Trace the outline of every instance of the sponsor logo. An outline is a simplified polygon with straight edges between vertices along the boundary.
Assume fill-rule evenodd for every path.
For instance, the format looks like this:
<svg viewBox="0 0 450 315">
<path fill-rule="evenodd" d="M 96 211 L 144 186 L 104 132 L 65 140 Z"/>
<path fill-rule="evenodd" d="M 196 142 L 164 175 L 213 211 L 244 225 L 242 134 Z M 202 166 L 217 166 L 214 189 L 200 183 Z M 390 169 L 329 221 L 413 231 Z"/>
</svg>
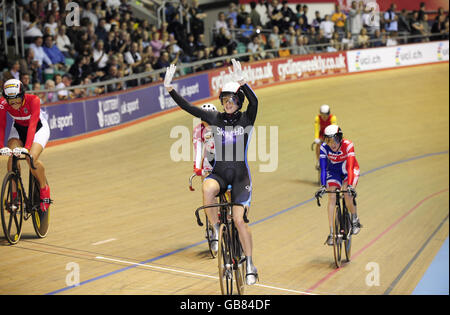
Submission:
<svg viewBox="0 0 450 315">
<path fill-rule="evenodd" d="M 382 62 L 382 59 L 380 55 L 372 55 L 374 56 L 369 55 L 365 56 L 361 56 L 361 51 L 358 51 L 356 54 L 355 64 L 356 70 L 360 70 L 364 67 L 366 66 L 378 64 Z"/>
<path fill-rule="evenodd" d="M 115 99 L 103 100 L 98 100 L 98 106 L 99 110 L 97 113 L 98 123 L 101 128 L 112 126 L 120 124 L 121 120 L 119 109 L 119 104 L 118 99 L 114 98 Z"/>
<path fill-rule="evenodd" d="M 183 97 L 189 97 L 187 98 L 195 97 L 195 95 L 200 94 L 200 86 L 198 82 L 194 83 L 196 84 L 190 85 L 181 85 L 181 88 L 179 88 L 180 84 L 178 83 L 174 83 L 173 85 L 175 90 L 177 90 L 179 94 Z M 159 94 L 158 99 L 160 107 L 163 110 L 178 106 L 163 86 L 161 86 L 163 85 L 159 86 Z"/>
<path fill-rule="evenodd" d="M 264 65 L 260 65 L 251 67 L 249 66 L 244 67 L 243 71 L 243 75 L 246 81 L 253 84 L 257 81 L 270 79 L 274 80 L 273 66 L 269 61 Z M 225 84 L 233 81 L 230 73 L 225 71 L 221 71 L 218 75 L 213 76 L 211 79 L 211 88 L 217 95 L 221 90 Z"/>
<path fill-rule="evenodd" d="M 139 110 L 139 99 L 136 98 L 136 100 L 131 102 L 124 102 L 121 104 L 120 111 L 121 115 L 128 114 L 130 115 L 135 111 Z"/>
<path fill-rule="evenodd" d="M 328 71 L 333 70 L 346 69 L 345 56 L 339 53 L 339 56 L 335 57 L 322 58 L 322 56 L 315 56 L 311 59 L 305 60 L 294 61 L 290 59 L 285 63 L 280 63 L 277 70 L 280 78 L 284 80 L 287 76 L 291 75 L 295 75 L 300 78 L 304 73 L 319 72 L 324 73 Z"/>
<path fill-rule="evenodd" d="M 74 126 L 73 125 L 73 115 L 71 112 L 70 114 L 65 116 L 60 116 L 58 117 L 54 115 L 53 114 L 49 121 L 49 125 L 50 129 L 56 129 L 56 128 L 62 131 L 65 128 Z"/>
<path fill-rule="evenodd" d="M 396 50 L 395 58 L 395 62 L 397 66 L 401 65 L 405 62 L 413 61 L 416 60 L 421 59 L 423 58 L 423 54 L 421 50 L 417 49 L 418 50 L 412 50 L 404 52 L 403 51 L 402 47 L 398 47 Z"/>
</svg>

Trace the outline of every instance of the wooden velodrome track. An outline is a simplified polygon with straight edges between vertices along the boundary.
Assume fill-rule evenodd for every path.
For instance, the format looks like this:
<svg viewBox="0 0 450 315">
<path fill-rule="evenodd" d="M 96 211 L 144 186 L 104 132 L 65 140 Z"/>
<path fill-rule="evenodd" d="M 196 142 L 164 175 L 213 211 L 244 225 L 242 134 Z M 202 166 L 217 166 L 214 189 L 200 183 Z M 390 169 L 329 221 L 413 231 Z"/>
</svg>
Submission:
<svg viewBox="0 0 450 315">
<path fill-rule="evenodd" d="M 260 102 L 257 126 L 272 126 L 278 127 L 278 166 L 274 172 L 260 172 L 259 167 L 268 163 L 260 160 L 250 162 L 253 185 L 253 196 L 250 217 L 254 243 L 254 260 L 260 274 L 260 283 L 247 289 L 247 294 L 411 294 L 448 235 L 449 197 L 449 63 L 423 66 L 298 82 L 255 90 Z M 195 182 L 196 192 L 189 192 L 188 179 L 192 170 L 192 162 L 173 162 L 169 152 L 176 139 L 169 138 L 171 129 L 177 126 L 192 128 L 192 117 L 183 111 L 176 111 L 120 130 L 82 140 L 47 148 L 42 157 L 52 189 L 51 227 L 46 239 L 36 239 L 31 221 L 24 222 L 24 235 L 16 246 L 8 245 L 2 234 L 0 241 L 0 294 L 220 294 L 216 261 L 209 258 L 203 230 L 195 224 L 194 211 L 201 203 L 200 181 Z M 322 103 L 330 104 L 346 137 L 354 142 L 362 175 L 357 186 L 359 214 L 364 227 L 353 243 L 353 260 L 340 269 L 333 267 L 332 248 L 323 245 L 328 232 L 325 197 L 321 208 L 317 207 L 313 195 L 317 188 L 313 153 L 309 150 L 313 137 L 313 119 Z M 72 286 L 76 269 L 79 270 L 79 286 Z M 6 169 L 3 157 L 0 167 Z"/>
</svg>

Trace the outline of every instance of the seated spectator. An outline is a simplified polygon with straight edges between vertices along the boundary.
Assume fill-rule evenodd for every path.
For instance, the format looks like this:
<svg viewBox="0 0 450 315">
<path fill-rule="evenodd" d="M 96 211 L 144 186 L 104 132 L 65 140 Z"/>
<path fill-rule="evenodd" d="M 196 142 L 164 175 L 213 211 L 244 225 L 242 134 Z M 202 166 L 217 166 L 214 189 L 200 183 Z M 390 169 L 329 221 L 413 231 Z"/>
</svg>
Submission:
<svg viewBox="0 0 450 315">
<path fill-rule="evenodd" d="M 94 26 L 94 28 L 96 28 L 98 24 L 99 20 L 99 18 L 92 8 L 92 2 L 90 1 L 86 1 L 85 4 L 86 7 L 85 8 L 81 14 L 81 18 L 87 18 Z"/>
<path fill-rule="evenodd" d="M 350 50 L 354 48 L 354 41 L 352 33 L 349 31 L 348 31 L 345 36 L 344 38 L 343 36 L 341 43 L 343 51 L 344 50 Z"/>
<path fill-rule="evenodd" d="M 55 41 L 56 45 L 61 52 L 66 58 L 70 56 L 76 52 L 73 49 L 73 47 L 69 37 L 66 34 L 66 27 L 65 25 L 61 25 L 58 30 L 58 32 L 55 38 Z"/>
<path fill-rule="evenodd" d="M 280 48 L 281 44 L 281 37 L 279 31 L 279 27 L 275 25 L 272 29 L 272 33 L 269 36 L 268 40 L 269 42 L 272 41 L 272 44 L 269 44 L 269 46 L 273 46 L 273 48 L 278 49 Z"/>
<path fill-rule="evenodd" d="M 22 72 L 20 76 L 20 80 L 23 84 L 25 92 L 28 91 L 32 90 L 31 76 L 30 75 L 28 72 Z"/>
<path fill-rule="evenodd" d="M 331 18 L 331 21 L 335 24 L 334 26 L 334 30 L 338 32 L 343 33 L 345 30 L 345 26 L 346 16 L 341 10 L 341 8 L 339 4 L 336 4 L 335 6 L 335 10 L 336 10 L 333 14 Z"/>
<path fill-rule="evenodd" d="M 116 79 L 120 78 L 120 74 L 116 65 L 111 65 L 108 70 L 107 74 L 101 78 L 101 81 L 107 81 Z M 104 93 L 109 93 L 118 91 L 123 90 L 124 86 L 123 82 L 117 82 L 115 83 L 111 83 L 106 85 L 106 90 L 104 87 L 102 91 Z"/>
<path fill-rule="evenodd" d="M 183 49 L 184 55 L 183 53 L 182 61 L 186 63 L 192 62 L 196 60 L 195 51 L 196 53 L 197 48 L 194 35 L 192 33 L 188 35 L 187 40 L 184 44 Z"/>
<path fill-rule="evenodd" d="M 265 48 L 266 52 L 266 59 L 272 59 L 277 58 L 279 57 L 278 52 L 278 51 L 280 47 L 279 45 L 278 47 L 274 38 L 269 38 L 268 40 L 268 44 Z M 266 51 L 269 50 L 271 51 Z"/>
<path fill-rule="evenodd" d="M 170 66 L 171 63 L 169 57 L 169 53 L 166 51 L 162 51 L 162 52 L 155 66 L 155 69 L 164 69 Z M 163 71 L 160 75 L 161 79 L 162 78 L 164 77 L 164 73 Z"/>
<path fill-rule="evenodd" d="M 260 41 L 260 37 L 256 34 L 252 36 L 252 40 L 247 46 L 247 52 L 252 54 L 251 56 L 254 61 L 260 60 L 264 59 L 263 58 L 261 54 L 263 52 L 264 48 Z"/>
<path fill-rule="evenodd" d="M 432 37 L 432 40 L 445 40 L 446 28 L 446 16 L 443 14 L 442 14 L 437 17 L 437 20 L 435 20 L 432 26 L 431 32 L 434 34 L 440 34 L 440 35 Z"/>
<path fill-rule="evenodd" d="M 363 27 L 361 30 L 359 37 L 358 35 L 357 44 L 358 48 L 368 48 L 369 46 L 369 35 L 368 37 L 366 28 Z"/>
<path fill-rule="evenodd" d="M 76 59 L 74 64 L 70 67 L 69 72 L 69 74 L 71 74 L 73 81 L 73 85 L 80 85 L 84 79 L 90 73 L 86 73 L 86 66 L 88 65 L 89 61 L 89 56 L 85 55 L 78 55 Z"/>
<path fill-rule="evenodd" d="M 44 46 L 43 49 L 45 53 L 51 61 L 55 68 L 59 69 L 64 70 L 66 69 L 65 62 L 65 57 L 55 44 L 52 36 L 48 34 L 45 38 Z"/>
<path fill-rule="evenodd" d="M 315 39 L 315 44 L 320 45 L 322 45 L 316 48 L 319 51 L 325 51 L 331 40 L 324 36 L 325 33 L 323 29 L 320 29 Z"/>
<path fill-rule="evenodd" d="M 20 65 L 19 60 L 14 60 L 9 63 L 9 69 L 4 71 L 3 74 L 3 79 L 5 82 L 11 79 L 16 79 L 20 80 Z"/>
<path fill-rule="evenodd" d="M 386 46 L 396 46 L 398 45 L 397 36 L 398 33 L 396 32 L 390 32 L 389 34 L 386 42 Z"/>
<path fill-rule="evenodd" d="M 49 103 L 55 102 L 58 101 L 58 97 L 56 92 L 47 92 L 46 97 L 46 102 Z M 56 88 L 55 81 L 51 80 L 53 79 L 48 79 L 45 83 L 45 89 L 48 90 L 52 90 Z"/>
<path fill-rule="evenodd" d="M 55 20 L 55 16 L 52 14 L 51 13 L 48 17 L 47 22 L 46 22 L 43 27 L 45 35 L 50 35 L 55 36 L 57 32 L 58 26 L 57 22 Z"/>
<path fill-rule="evenodd" d="M 41 86 L 40 82 L 35 82 L 33 85 L 33 87 L 34 95 L 38 96 L 40 100 L 41 104 L 47 103 L 46 93 L 40 92 L 41 90 Z"/>
<path fill-rule="evenodd" d="M 341 50 L 341 44 L 340 40 L 339 33 L 335 31 L 332 36 L 332 37 L 329 42 L 329 46 L 327 48 L 327 52 L 336 52 Z"/>
<path fill-rule="evenodd" d="M 70 87 L 72 84 L 72 78 L 71 74 L 67 74 L 69 73 L 63 75 L 62 80 L 59 84 L 56 85 L 56 89 L 60 89 L 61 88 L 64 90 L 57 91 L 57 94 L 58 100 L 67 100 L 73 98 L 73 92 L 68 90 L 69 89 L 63 89 L 64 88 Z"/>
<path fill-rule="evenodd" d="M 295 29 L 301 30 L 302 33 L 306 33 L 307 32 L 309 28 L 307 24 L 305 22 L 303 17 L 301 16 L 300 16 L 297 21 L 295 25 Z"/>
<path fill-rule="evenodd" d="M 372 37 L 370 47 L 375 47 L 373 48 L 379 47 L 386 46 L 386 42 L 385 31 L 383 28 L 383 34 L 380 30 L 376 30 Z"/>
<path fill-rule="evenodd" d="M 215 28 L 216 32 L 220 30 L 222 28 L 224 28 L 227 35 L 229 36 L 231 35 L 228 29 L 228 25 L 226 21 L 226 17 L 224 12 L 219 12 L 218 15 L 218 20 L 215 21 Z"/>
<path fill-rule="evenodd" d="M 106 41 L 104 43 L 104 50 L 109 54 L 110 52 L 114 53 L 119 51 L 119 39 L 114 31 L 109 31 L 108 34 Z"/>
<path fill-rule="evenodd" d="M 25 43 L 28 43 L 33 42 L 36 37 L 43 37 L 43 34 L 40 28 L 41 21 L 42 21 L 39 17 L 35 18 L 33 22 L 31 22 L 30 17 L 30 13 L 26 11 L 25 11 L 23 15 L 22 24 L 21 24 L 23 32 L 24 32 Z"/>
<path fill-rule="evenodd" d="M 334 32 L 334 23 L 330 20 L 330 16 L 329 15 L 325 15 L 325 17 L 323 21 L 321 22 L 320 26 L 320 30 L 324 31 L 323 32 L 323 36 L 327 39 L 330 40 Z"/>
<path fill-rule="evenodd" d="M 195 66 L 193 67 L 195 72 L 197 72 L 209 70 L 213 68 L 213 64 L 209 63 L 206 63 L 201 65 Z M 205 50 L 198 50 L 197 53 L 197 61 L 205 61 L 208 59 L 206 55 Z"/>
<path fill-rule="evenodd" d="M 38 63 L 39 67 L 44 67 L 52 66 L 52 62 L 45 52 L 42 46 L 43 42 L 43 38 L 41 37 L 36 37 L 35 42 L 29 46 L 33 50 L 34 54 L 34 58 Z"/>
<path fill-rule="evenodd" d="M 106 19 L 101 17 L 95 29 L 95 35 L 97 36 L 97 40 L 101 40 L 104 42 L 107 40 L 108 36 L 108 32 L 107 32 L 105 27 L 106 23 Z"/>
<path fill-rule="evenodd" d="M 160 33 L 158 32 L 154 32 L 152 35 L 152 39 L 150 42 L 150 46 L 152 47 L 153 53 L 156 58 L 159 58 L 160 56 L 161 50 L 165 49 L 163 41 L 160 38 Z"/>
<path fill-rule="evenodd" d="M 103 40 L 98 40 L 96 43 L 92 56 L 93 56 L 93 62 L 96 69 L 102 71 L 106 71 L 106 67 L 109 59 L 109 55 L 104 49 L 104 44 Z"/>
<path fill-rule="evenodd" d="M 240 28 L 242 33 L 241 34 L 242 37 L 240 38 L 243 43 L 245 44 L 249 43 L 251 39 L 250 39 L 254 32 L 254 26 L 252 25 L 252 21 L 250 16 L 247 16 L 246 20 L 245 18 L 245 24 L 241 25 L 241 27 Z"/>
</svg>

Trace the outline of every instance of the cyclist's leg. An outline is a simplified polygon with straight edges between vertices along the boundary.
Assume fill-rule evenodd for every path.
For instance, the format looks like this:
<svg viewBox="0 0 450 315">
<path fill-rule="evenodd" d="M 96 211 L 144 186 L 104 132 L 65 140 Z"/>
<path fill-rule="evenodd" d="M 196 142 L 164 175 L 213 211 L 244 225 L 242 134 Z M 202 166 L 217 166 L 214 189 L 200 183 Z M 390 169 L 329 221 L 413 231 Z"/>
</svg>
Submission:
<svg viewBox="0 0 450 315">
<path fill-rule="evenodd" d="M 204 180 L 202 185 L 203 199 L 203 204 L 205 205 L 217 203 L 217 196 L 223 188 L 221 184 L 221 179 L 216 175 L 211 174 Z M 218 215 L 218 210 L 215 206 L 214 208 L 209 208 L 205 209 L 209 222 L 213 225 L 219 222 Z"/>
<path fill-rule="evenodd" d="M 233 220 L 238 231 L 240 240 L 244 251 L 245 256 L 252 256 L 252 237 L 250 229 L 247 223 L 244 222 L 243 218 L 244 212 L 244 208 L 240 206 L 234 206 L 233 209 Z"/>
<path fill-rule="evenodd" d="M 23 143 L 22 143 L 17 134 L 17 138 L 13 137 L 8 139 L 7 146 L 8 147 L 12 150 L 17 147 L 23 147 Z M 17 196 L 17 189 L 16 184 L 13 180 L 12 184 L 13 198 L 14 200 Z M 8 172 L 11 171 L 12 171 L 12 157 L 9 157 L 7 164 L 7 168 Z M 20 169 L 20 164 L 18 163 L 17 167 Z"/>
<path fill-rule="evenodd" d="M 246 259 L 246 281 L 247 285 L 251 285 L 255 284 L 258 277 L 258 273 L 256 268 L 253 263 L 252 253 L 253 251 L 253 244 L 252 235 L 249 226 L 244 220 L 244 207 L 240 206 L 233 206 L 233 221 L 238 231 L 239 237 Z M 245 170 L 244 176 L 240 176 L 239 171 L 236 177 L 239 179 L 233 182 L 232 197 L 232 201 L 236 203 L 243 204 L 248 210 L 251 202 L 252 185 L 247 170 Z"/>
</svg>

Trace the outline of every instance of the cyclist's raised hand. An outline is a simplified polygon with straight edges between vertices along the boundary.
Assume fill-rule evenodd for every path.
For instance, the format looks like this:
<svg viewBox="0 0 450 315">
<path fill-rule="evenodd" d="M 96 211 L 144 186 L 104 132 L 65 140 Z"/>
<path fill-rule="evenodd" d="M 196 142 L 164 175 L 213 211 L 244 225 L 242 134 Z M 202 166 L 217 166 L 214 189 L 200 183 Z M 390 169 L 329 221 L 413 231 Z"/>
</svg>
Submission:
<svg viewBox="0 0 450 315">
<path fill-rule="evenodd" d="M 174 76 L 176 69 L 176 68 L 175 64 L 172 64 L 168 67 L 167 68 L 164 80 L 164 86 L 167 90 L 169 92 L 173 89 L 172 80 Z"/>
<path fill-rule="evenodd" d="M 0 155 L 5 156 L 10 156 L 12 155 L 12 151 L 11 149 L 7 147 L 4 147 L 0 149 Z"/>
<path fill-rule="evenodd" d="M 245 84 L 245 81 L 242 70 L 242 67 L 239 61 L 238 61 L 233 58 L 234 59 L 231 59 L 233 67 L 233 69 L 232 71 L 230 67 L 229 70 L 229 71 L 232 77 L 233 81 L 235 81 L 239 83 L 241 85 Z"/>
</svg>

